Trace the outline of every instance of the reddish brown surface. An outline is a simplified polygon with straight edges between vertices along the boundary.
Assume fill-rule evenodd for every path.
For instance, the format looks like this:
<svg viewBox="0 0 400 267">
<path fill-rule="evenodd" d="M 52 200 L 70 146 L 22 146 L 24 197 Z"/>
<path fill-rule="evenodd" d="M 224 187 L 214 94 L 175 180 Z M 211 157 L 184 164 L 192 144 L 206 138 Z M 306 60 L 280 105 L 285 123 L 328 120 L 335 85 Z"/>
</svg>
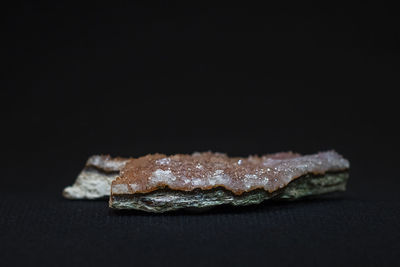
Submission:
<svg viewBox="0 0 400 267">
<path fill-rule="evenodd" d="M 333 150 L 312 155 L 302 156 L 298 154 L 289 152 L 266 155 L 261 157 L 253 156 L 246 158 L 231 158 L 223 154 L 207 152 L 190 155 L 180 155 L 168 156 L 161 154 L 149 155 L 128 161 L 118 177 L 112 184 L 112 194 L 129 194 L 150 192 L 165 187 L 176 190 L 189 191 L 199 188 L 205 190 L 220 186 L 239 194 L 259 188 L 263 188 L 267 191 L 272 192 L 287 185 L 290 181 L 306 174 L 323 174 L 329 171 L 342 171 L 349 168 L 349 162 Z"/>
</svg>

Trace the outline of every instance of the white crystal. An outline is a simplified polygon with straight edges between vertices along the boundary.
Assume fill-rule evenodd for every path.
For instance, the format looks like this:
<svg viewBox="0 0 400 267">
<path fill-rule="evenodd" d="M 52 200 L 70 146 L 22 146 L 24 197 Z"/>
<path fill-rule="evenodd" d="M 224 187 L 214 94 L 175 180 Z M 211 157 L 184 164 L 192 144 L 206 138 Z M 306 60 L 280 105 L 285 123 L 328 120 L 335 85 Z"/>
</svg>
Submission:
<svg viewBox="0 0 400 267">
<path fill-rule="evenodd" d="M 129 192 L 128 186 L 125 184 L 116 184 L 114 185 L 113 185 L 112 189 L 113 193 L 120 194 L 128 194 Z"/>
<path fill-rule="evenodd" d="M 161 158 L 163 159 L 156 160 L 156 164 L 163 165 L 168 165 L 170 163 L 171 159 L 169 158 Z"/>
<path fill-rule="evenodd" d="M 158 169 L 154 172 L 153 172 L 150 178 L 150 181 L 153 183 L 169 183 L 176 180 L 176 178 L 172 173 L 170 170 L 164 170 Z"/>
</svg>

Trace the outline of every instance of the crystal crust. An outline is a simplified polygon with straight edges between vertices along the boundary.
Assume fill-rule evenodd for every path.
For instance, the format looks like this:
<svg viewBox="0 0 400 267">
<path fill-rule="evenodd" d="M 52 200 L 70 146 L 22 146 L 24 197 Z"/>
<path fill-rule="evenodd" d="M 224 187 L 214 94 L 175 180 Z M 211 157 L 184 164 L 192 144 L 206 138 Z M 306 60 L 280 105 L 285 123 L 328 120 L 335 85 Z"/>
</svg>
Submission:
<svg viewBox="0 0 400 267">
<path fill-rule="evenodd" d="M 308 174 L 317 175 L 322 175 L 328 172 L 339 172 L 349 169 L 349 162 L 333 150 L 310 155 L 302 155 L 290 152 L 280 153 L 261 156 L 251 156 L 244 158 L 229 157 L 224 154 L 207 152 L 203 153 L 195 153 L 191 155 L 178 155 L 168 156 L 161 154 L 149 155 L 128 161 L 117 178 L 112 182 L 111 195 L 146 193 L 165 188 L 182 191 L 192 191 L 196 189 L 206 190 L 221 187 L 237 195 L 257 189 L 262 189 L 271 193 L 284 187 L 297 178 Z"/>
</svg>

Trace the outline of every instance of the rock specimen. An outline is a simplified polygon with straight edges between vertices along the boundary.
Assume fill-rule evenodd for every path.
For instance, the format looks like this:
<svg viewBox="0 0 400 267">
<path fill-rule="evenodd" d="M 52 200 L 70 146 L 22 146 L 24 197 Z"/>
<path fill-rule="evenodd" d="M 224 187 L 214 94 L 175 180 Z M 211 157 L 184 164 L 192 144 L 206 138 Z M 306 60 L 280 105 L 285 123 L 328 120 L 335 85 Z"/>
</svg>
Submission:
<svg viewBox="0 0 400 267">
<path fill-rule="evenodd" d="M 84 168 L 78 176 L 76 181 L 72 186 L 66 187 L 63 191 L 63 197 L 70 199 L 93 199 L 107 197 L 110 195 L 111 182 L 119 175 L 121 169 L 129 159 L 123 158 L 112 158 L 109 156 L 104 156 L 96 155 L 89 158 Z"/>
<path fill-rule="evenodd" d="M 180 155 L 168 156 L 160 154 L 150 155 L 127 161 L 120 173 L 119 177 L 112 181 L 109 205 L 115 209 L 134 209 L 152 212 L 162 212 L 186 208 L 205 208 L 224 204 L 239 205 L 257 204 L 267 199 L 295 199 L 306 196 L 345 190 L 348 174 L 349 162 L 333 150 L 312 155 L 303 156 L 295 153 L 280 153 L 262 156 L 251 156 L 247 158 L 231 158 L 223 154 L 207 152 L 190 155 Z"/>
</svg>

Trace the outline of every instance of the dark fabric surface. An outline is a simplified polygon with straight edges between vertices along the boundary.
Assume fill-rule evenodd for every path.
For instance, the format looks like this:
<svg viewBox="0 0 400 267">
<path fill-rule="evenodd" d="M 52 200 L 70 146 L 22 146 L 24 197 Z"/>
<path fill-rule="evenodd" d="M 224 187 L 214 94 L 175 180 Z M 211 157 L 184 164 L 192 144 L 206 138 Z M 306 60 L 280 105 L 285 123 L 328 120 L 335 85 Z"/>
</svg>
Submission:
<svg viewBox="0 0 400 267">
<path fill-rule="evenodd" d="M 139 2 L 83 4 L 25 1 L 6 9 L 4 40 L 6 55 L 1 59 L 7 69 L 0 92 L 2 133 L 0 204 L 0 266 L 161 266 L 218 266 L 276 265 L 280 266 L 399 266 L 400 226 L 398 97 L 400 56 L 396 9 L 383 3 L 332 4 L 326 3 L 272 3 L 267 7 L 193 8 L 165 1 L 151 7 Z M 159 215 L 138 212 L 116 213 L 108 209 L 107 201 L 69 201 L 62 198 L 61 190 L 73 182 L 89 156 L 95 154 L 136 157 L 155 152 L 170 154 L 212 150 L 227 153 L 233 157 L 292 150 L 306 154 L 334 148 L 351 162 L 348 192 L 294 202 L 266 202 L 260 205 L 242 208 L 222 207 L 202 213 L 181 212 Z"/>
<path fill-rule="evenodd" d="M 136 212 L 122 214 L 109 211 L 104 201 L 65 201 L 57 194 L 41 196 L 30 194 L 22 196 L 2 195 L 1 214 L 1 256 L 7 266 L 31 264 L 37 266 L 77 266 L 88 265 L 111 266 L 127 264 L 144 266 L 169 265 L 187 266 L 246 265 L 262 265 L 343 266 L 395 266 L 398 262 L 400 204 L 399 200 L 362 199 L 349 193 L 342 196 L 334 196 L 288 203 L 266 203 L 258 206 L 232 209 L 228 208 L 220 208 L 201 214 L 179 212 L 165 215 L 152 215 Z"/>
</svg>

